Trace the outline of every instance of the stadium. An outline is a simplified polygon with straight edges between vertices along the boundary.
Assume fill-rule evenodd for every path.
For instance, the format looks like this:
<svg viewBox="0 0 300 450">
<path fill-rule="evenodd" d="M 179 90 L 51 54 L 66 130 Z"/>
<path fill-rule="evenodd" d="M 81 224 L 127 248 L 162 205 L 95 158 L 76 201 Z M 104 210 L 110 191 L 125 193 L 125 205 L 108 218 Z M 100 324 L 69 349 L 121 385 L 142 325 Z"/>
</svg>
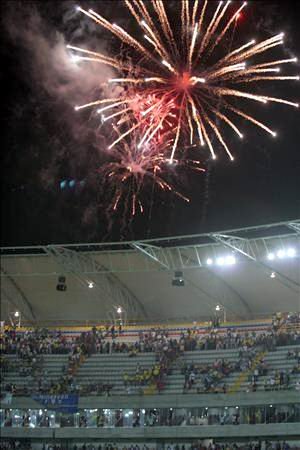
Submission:
<svg viewBox="0 0 300 450">
<path fill-rule="evenodd" d="M 185 0 L 126 0 L 67 2 L 4 2 L 1 6 L 4 25 L 1 55 L 7 69 L 4 80 L 6 86 L 2 200 L 0 348 L 0 448 L 11 450 L 300 450 L 300 231 L 298 122 L 294 87 L 277 88 L 277 82 L 300 80 L 297 73 L 277 73 L 288 63 L 300 69 L 295 53 L 299 30 L 299 9 L 290 2 L 251 2 L 249 14 L 245 2 Z M 285 25 L 290 35 L 285 51 L 280 50 L 285 34 L 277 29 Z M 228 131 L 243 139 L 250 126 L 247 140 L 238 143 Z M 270 134 L 266 144 L 260 131 Z M 274 131 L 270 118 L 281 132 Z"/>
<path fill-rule="evenodd" d="M 250 440 L 255 446 L 286 441 L 298 448 L 300 412 L 299 327 L 299 240 L 300 220 L 255 227 L 153 241 L 123 242 L 119 244 L 81 244 L 2 248 L 2 369 L 1 434 L 3 439 L 17 437 L 37 448 L 44 444 L 64 448 L 83 447 L 158 448 L 162 446 L 178 448 L 212 448 L 225 443 L 226 448 L 246 448 Z"/>
</svg>

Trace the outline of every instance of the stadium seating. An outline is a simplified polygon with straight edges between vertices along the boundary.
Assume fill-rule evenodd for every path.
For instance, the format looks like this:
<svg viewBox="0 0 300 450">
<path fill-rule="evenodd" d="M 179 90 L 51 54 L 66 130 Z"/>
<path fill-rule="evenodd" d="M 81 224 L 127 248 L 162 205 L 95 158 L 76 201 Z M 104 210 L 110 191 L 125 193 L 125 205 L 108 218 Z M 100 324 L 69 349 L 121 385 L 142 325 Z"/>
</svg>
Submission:
<svg viewBox="0 0 300 450">
<path fill-rule="evenodd" d="M 155 364 L 156 356 L 152 351 L 147 353 L 139 353 L 134 357 L 129 357 L 128 353 L 94 354 L 86 358 L 75 374 L 75 384 L 81 387 L 83 394 L 86 386 L 97 383 L 108 384 L 112 385 L 111 395 L 119 395 L 148 393 L 145 385 L 139 386 L 132 385 L 128 388 L 124 384 L 124 372 L 130 377 L 136 373 L 137 364 L 144 369 L 149 369 Z M 212 365 L 216 360 L 223 359 L 232 364 L 236 364 L 239 356 L 239 349 L 231 349 L 229 350 L 203 350 L 187 351 L 176 359 L 172 367 L 171 373 L 165 377 L 164 384 L 161 394 L 183 394 L 184 376 L 181 369 L 183 365 L 194 363 L 196 365 Z M 267 376 L 259 376 L 257 383 L 257 390 L 264 390 L 265 383 L 270 376 L 274 375 L 276 370 L 286 369 L 290 372 L 295 365 L 296 361 L 292 359 L 287 359 L 288 350 L 299 348 L 295 346 L 285 346 L 277 347 L 275 351 L 267 352 L 264 358 L 268 368 Z M 24 385 L 38 391 L 37 381 L 31 376 L 20 376 L 19 369 L 24 362 L 15 355 L 7 355 L 5 356 L 14 367 L 2 376 L 2 390 L 8 384 L 15 384 L 20 394 Z M 50 382 L 57 382 L 64 373 L 68 364 L 68 354 L 44 354 L 42 358 L 42 369 L 43 377 Z M 241 372 L 234 371 L 222 379 L 222 383 L 226 384 L 227 390 L 236 385 Z M 249 381 L 248 377 L 235 387 L 237 391 L 247 391 L 249 387 Z M 295 388 L 296 382 L 300 380 L 300 374 L 290 374 L 289 389 Z M 191 394 L 201 391 L 201 383 L 197 378 L 195 384 L 186 392 Z"/>
</svg>

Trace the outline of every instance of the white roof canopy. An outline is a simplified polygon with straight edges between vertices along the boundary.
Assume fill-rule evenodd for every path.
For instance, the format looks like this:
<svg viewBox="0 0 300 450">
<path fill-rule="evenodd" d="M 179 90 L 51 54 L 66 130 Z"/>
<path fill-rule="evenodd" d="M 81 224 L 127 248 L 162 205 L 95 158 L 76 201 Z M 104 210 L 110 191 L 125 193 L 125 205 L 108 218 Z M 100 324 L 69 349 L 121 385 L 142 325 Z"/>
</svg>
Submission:
<svg viewBox="0 0 300 450">
<path fill-rule="evenodd" d="M 125 320 L 133 322 L 146 321 L 204 320 L 213 316 L 217 303 L 230 319 L 247 319 L 263 317 L 278 311 L 300 311 L 300 219 L 268 225 L 188 236 L 117 243 L 99 243 L 26 247 L 7 247 L 1 249 L 1 318 L 6 320 L 15 309 L 21 312 L 23 321 L 59 325 L 93 323 L 110 320 L 118 317 L 117 308 L 121 306 Z M 66 276 L 67 290 L 62 292 L 55 289 L 60 275 Z M 171 284 L 176 272 L 183 272 L 176 275 L 184 281 L 184 287 L 176 287 Z"/>
</svg>

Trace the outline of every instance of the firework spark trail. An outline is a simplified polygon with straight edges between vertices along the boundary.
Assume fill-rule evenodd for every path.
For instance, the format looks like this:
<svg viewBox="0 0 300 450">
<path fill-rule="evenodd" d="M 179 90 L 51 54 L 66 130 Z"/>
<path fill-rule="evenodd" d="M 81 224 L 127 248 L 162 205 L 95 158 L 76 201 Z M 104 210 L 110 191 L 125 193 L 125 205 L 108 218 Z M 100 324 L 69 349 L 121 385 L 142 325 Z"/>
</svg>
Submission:
<svg viewBox="0 0 300 450">
<path fill-rule="evenodd" d="M 193 31 L 193 33 L 191 43 L 189 50 L 188 62 L 189 70 L 191 70 L 192 66 L 192 59 L 194 50 L 197 37 L 198 33 L 197 27 L 195 24 Z"/>
<path fill-rule="evenodd" d="M 226 105 L 226 108 L 229 109 L 234 112 L 238 115 L 253 123 L 266 131 L 274 137 L 276 137 L 276 132 L 275 132 L 268 127 L 251 116 L 237 109 L 230 105 Z"/>
<path fill-rule="evenodd" d="M 198 6 L 199 0 L 195 0 L 193 7 L 192 18 L 192 28 L 194 29 L 195 27 L 196 17 L 198 9 Z"/>
<path fill-rule="evenodd" d="M 211 40 L 219 24 L 224 16 L 229 5 L 231 1 L 232 0 L 228 0 L 225 4 L 222 10 L 219 15 L 216 19 L 212 28 L 210 31 L 209 37 L 210 39 Z M 209 40 L 207 43 L 208 46 L 209 42 Z"/>
<path fill-rule="evenodd" d="M 166 37 L 167 41 L 171 44 L 170 46 L 172 51 L 175 56 L 179 57 L 179 53 L 177 47 L 172 30 L 169 23 L 164 6 L 163 2 L 160 0 L 152 0 L 153 5 L 156 10 L 159 19 Z"/>
<path fill-rule="evenodd" d="M 101 104 L 116 102 L 116 99 L 114 98 L 108 98 L 100 100 L 99 100 L 82 105 L 78 106 L 75 106 L 74 108 L 76 111 L 84 108 Z M 119 100 L 118 105 L 122 103 L 122 99 L 120 99 L 119 97 L 120 102 Z M 124 99 L 123 98 L 124 102 L 126 102 L 126 99 Z"/>
<path fill-rule="evenodd" d="M 118 37 L 126 44 L 130 45 L 136 50 L 142 53 L 146 57 L 151 60 L 156 62 L 157 61 L 153 55 L 148 51 L 135 39 L 119 26 L 115 24 L 112 24 L 101 16 L 92 10 L 87 11 L 80 7 L 78 10 L 92 19 L 97 23 L 101 25 L 107 29 Z"/>
<path fill-rule="evenodd" d="M 210 3 L 206 0 L 200 5 L 200 1 L 181 0 L 179 11 L 180 27 L 179 32 L 172 27 L 173 19 L 169 21 L 166 7 L 167 3 L 162 0 L 152 0 L 148 3 L 138 0 L 125 0 L 125 4 L 143 33 L 145 46 L 117 24 L 113 24 L 93 10 L 78 10 L 119 38 L 121 42 L 131 47 L 135 52 L 133 61 L 123 58 L 115 58 L 73 46 L 69 46 L 70 50 L 80 54 L 79 60 L 93 60 L 114 67 L 121 75 L 108 81 L 112 83 L 117 83 L 124 88 L 117 98 L 99 100 L 75 107 L 77 110 L 103 104 L 99 112 L 116 108 L 116 112 L 110 114 L 105 120 L 119 118 L 117 123 L 120 128 L 128 124 L 128 129 L 122 129 L 117 138 L 110 146 L 118 145 L 122 140 L 139 129 L 141 146 L 159 138 L 162 145 L 166 136 L 172 137 L 172 144 L 165 147 L 165 155 L 170 151 L 169 159 L 171 163 L 187 135 L 190 145 L 197 139 L 201 145 L 207 144 L 213 159 L 217 156 L 209 134 L 213 133 L 231 159 L 233 158 L 218 126 L 211 117 L 221 119 L 240 137 L 244 137 L 237 125 L 227 114 L 231 111 L 275 136 L 275 132 L 250 115 L 244 113 L 227 101 L 228 98 L 249 100 L 265 103 L 273 102 L 298 107 L 298 103 L 289 100 L 273 97 L 263 94 L 257 95 L 254 91 L 244 88 L 233 89 L 233 84 L 248 85 L 258 82 L 299 80 L 299 75 L 271 75 L 279 72 L 282 64 L 297 62 L 296 58 L 277 59 L 258 63 L 252 63 L 254 58 L 283 44 L 285 35 L 281 33 L 259 42 L 252 39 L 226 54 L 221 55 L 221 45 L 232 26 L 236 27 L 239 15 L 246 5 L 246 1 L 229 13 L 229 1 L 218 3 L 210 15 Z M 214 52 L 218 46 L 218 57 Z"/>
<path fill-rule="evenodd" d="M 189 96 L 189 101 L 192 107 L 192 115 L 196 123 L 199 137 L 201 145 L 203 146 L 204 144 L 203 136 L 201 127 L 201 123 L 199 119 L 199 115 L 198 115 L 196 107 L 192 97 Z"/>
<path fill-rule="evenodd" d="M 247 3 L 245 1 L 240 8 L 235 12 L 216 40 L 210 51 L 211 53 L 215 48 L 222 40 L 232 24 L 236 19 L 241 12 L 243 10 Z"/>
<path fill-rule="evenodd" d="M 126 214 L 135 215 L 138 209 L 142 214 L 145 210 L 141 200 L 141 195 L 143 190 L 149 183 L 160 190 L 171 192 L 176 196 L 189 203 L 188 198 L 176 189 L 164 178 L 165 168 L 169 166 L 169 160 L 161 153 L 157 146 L 157 142 L 145 143 L 141 150 L 138 144 L 141 137 L 138 133 L 134 133 L 129 141 L 125 139 L 121 140 L 114 148 L 110 155 L 110 161 L 99 168 L 98 172 L 101 176 L 103 186 L 108 193 L 107 197 L 110 205 L 109 211 L 114 212 L 122 208 L 124 217 L 126 220 Z M 198 160 L 193 160 L 186 159 L 182 160 L 174 160 L 176 166 L 183 169 L 188 168 L 198 172 L 203 172 L 204 170 Z M 114 128 L 120 138 L 119 130 L 114 127 Z M 169 145 L 170 141 L 164 144 Z M 127 205 L 131 207 L 127 209 Z"/>
<path fill-rule="evenodd" d="M 244 79 L 244 81 L 249 82 L 247 83 L 261 80 L 281 80 L 279 81 L 288 80 L 299 80 L 299 76 L 258 76 L 260 77 L 255 77 Z M 287 103 L 286 101 L 281 101 L 281 103 L 290 104 L 288 105 L 296 106 L 296 108 L 298 104 L 291 102 Z M 278 100 L 274 100 L 268 99 L 272 101 L 276 101 Z"/>
<path fill-rule="evenodd" d="M 220 112 L 209 103 L 206 99 L 202 99 L 202 100 L 211 110 L 214 114 L 229 125 L 236 133 L 241 139 L 243 138 L 243 134 L 240 131 L 230 119 L 225 115 Z"/>
<path fill-rule="evenodd" d="M 221 134 L 216 125 L 211 121 L 207 115 L 205 115 L 206 119 L 210 126 L 213 130 L 215 133 L 218 139 L 225 149 L 226 152 L 232 161 L 234 160 L 234 159 L 226 144 L 223 139 Z"/>
<path fill-rule="evenodd" d="M 219 3 L 212 19 L 207 28 L 203 38 L 202 37 L 200 48 L 198 54 L 198 58 L 200 57 L 204 50 L 207 46 L 211 37 L 211 30 L 218 15 L 220 9 L 222 5 L 220 1 Z"/>
</svg>

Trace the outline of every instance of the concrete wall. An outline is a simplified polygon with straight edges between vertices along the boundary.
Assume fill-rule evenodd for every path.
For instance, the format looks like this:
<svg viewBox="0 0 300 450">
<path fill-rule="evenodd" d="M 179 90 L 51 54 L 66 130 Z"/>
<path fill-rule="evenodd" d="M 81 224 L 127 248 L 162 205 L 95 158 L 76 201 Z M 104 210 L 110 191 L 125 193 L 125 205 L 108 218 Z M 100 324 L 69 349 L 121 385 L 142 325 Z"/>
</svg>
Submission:
<svg viewBox="0 0 300 450">
<path fill-rule="evenodd" d="M 216 426 L 171 427 L 127 428 L 64 428 L 50 429 L 40 428 L 33 429 L 11 428 L 5 428 L 1 429 L 1 437 L 28 438 L 40 438 L 91 439 L 98 438 L 107 440 L 126 439 L 180 439 L 185 438 L 189 439 L 220 438 L 240 438 L 247 437 L 251 438 L 264 437 L 268 438 L 275 437 L 287 439 L 289 438 L 300 439 L 300 423 L 293 423 L 291 424 L 246 425 L 234 426 L 235 425 Z"/>
</svg>

